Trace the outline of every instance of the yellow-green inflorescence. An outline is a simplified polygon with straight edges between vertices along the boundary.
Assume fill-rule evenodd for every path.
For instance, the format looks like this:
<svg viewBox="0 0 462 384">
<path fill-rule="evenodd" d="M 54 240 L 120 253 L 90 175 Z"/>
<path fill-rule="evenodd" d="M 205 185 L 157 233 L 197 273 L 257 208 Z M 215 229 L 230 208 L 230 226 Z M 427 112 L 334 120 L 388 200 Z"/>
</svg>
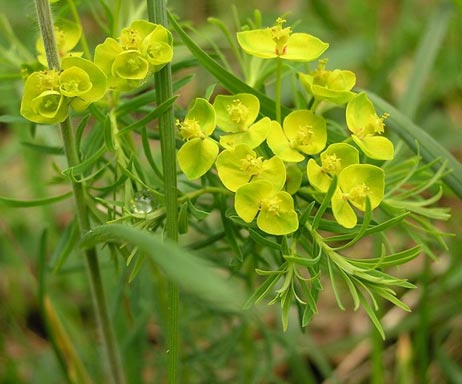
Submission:
<svg viewBox="0 0 462 384">
<path fill-rule="evenodd" d="M 379 166 L 360 163 L 360 149 L 369 158 L 386 160 L 394 156 L 391 142 L 382 136 L 386 115 L 378 117 L 370 101 L 364 93 L 357 94 L 352 91 L 356 78 L 353 72 L 345 70 L 326 70 L 327 59 L 322 59 L 316 69 L 306 74 L 299 73 L 299 80 L 306 91 L 315 101 L 311 108 L 294 110 L 286 114 L 281 123 L 261 114 L 259 97 L 248 93 L 216 96 L 211 104 L 206 99 L 196 99 L 183 121 L 177 123 L 179 136 L 185 141 L 178 153 L 179 166 L 188 179 L 198 178 L 214 168 L 225 188 L 234 193 L 234 207 L 239 217 L 252 226 L 253 221 L 261 231 L 274 235 L 285 235 L 297 231 L 299 223 L 294 197 L 303 185 L 301 167 L 305 167 L 307 180 L 317 200 L 327 193 L 335 178 L 336 186 L 330 204 L 334 218 L 342 227 L 351 228 L 357 224 L 356 210 L 364 211 L 376 208 L 384 197 L 384 172 Z M 249 54 L 264 59 L 280 58 L 293 61 L 311 61 L 317 59 L 329 46 L 311 35 L 293 33 L 291 27 L 284 27 L 285 20 L 278 18 L 274 27 L 240 32 L 236 36 L 242 49 Z M 353 144 L 329 141 L 327 120 L 315 111 L 319 102 L 329 102 L 337 106 L 346 105 L 347 126 L 352 135 Z"/>
<path fill-rule="evenodd" d="M 291 27 L 282 27 L 286 20 L 278 18 L 275 25 L 269 28 L 238 32 L 237 37 L 239 43 L 242 49 L 247 53 L 254 56 L 265 59 L 280 58 L 293 61 L 302 62 L 308 62 L 316 59 L 328 48 L 328 44 L 309 34 L 303 33 L 293 33 Z"/>
<path fill-rule="evenodd" d="M 354 73 L 350 71 L 337 69 L 333 70 L 326 70 L 327 59 L 323 59 L 319 61 L 317 69 L 307 74 L 299 73 L 299 79 L 303 88 L 318 101 L 327 101 L 336 104 L 344 104 L 350 100 L 355 95 L 351 90 L 354 86 L 356 82 L 356 77 Z"/>
<path fill-rule="evenodd" d="M 55 25 L 56 48 L 61 69 L 36 71 L 26 77 L 20 111 L 22 116 L 31 121 L 41 124 L 54 124 L 63 122 L 68 116 L 70 106 L 77 111 L 84 111 L 90 104 L 101 100 L 108 89 L 123 91 L 130 90 L 142 84 L 150 74 L 159 70 L 172 60 L 173 55 L 172 38 L 171 34 L 165 27 L 143 20 L 136 20 L 128 27 L 123 29 L 117 39 L 109 38 L 95 48 L 94 62 L 81 57 L 83 52 L 73 52 L 81 37 L 82 31 L 80 26 L 70 21 L 64 20 L 58 20 Z M 47 66 L 44 43 L 40 38 L 36 45 L 38 53 L 38 60 L 43 66 Z"/>
<path fill-rule="evenodd" d="M 54 124 L 62 122 L 67 118 L 70 107 L 78 111 L 82 111 L 87 108 L 89 104 L 93 103 L 101 99 L 105 94 L 107 87 L 107 78 L 100 68 L 92 62 L 82 58 L 67 56 L 61 60 L 61 71 L 53 70 L 45 70 L 32 73 L 27 78 L 24 87 L 24 91 L 20 111 L 22 116 L 31 121 L 41 124 Z"/>
<path fill-rule="evenodd" d="M 178 151 L 178 164 L 185 176 L 192 180 L 202 177 L 214 167 L 225 188 L 234 193 L 234 208 L 241 219 L 269 234 L 284 235 L 297 231 L 299 224 L 294 197 L 304 182 L 300 168 L 306 166 L 307 181 L 317 196 L 327 193 L 333 180 L 337 183 L 331 199 L 332 213 L 339 224 L 350 229 L 358 223 L 355 209 L 363 211 L 376 208 L 384 196 L 384 172 L 379 166 L 360 163 L 359 148 L 369 159 L 388 160 L 393 157 L 393 144 L 383 136 L 385 115 L 379 117 L 365 92 L 357 94 L 352 91 L 356 78 L 352 72 L 344 70 L 326 70 L 326 60 L 322 59 L 315 70 L 299 76 L 300 84 L 315 101 L 305 108 L 293 110 L 281 117 L 282 124 L 261 113 L 259 97 L 249 93 L 216 96 L 212 103 L 202 98 L 195 99 L 182 120 L 177 121 L 178 136 L 184 141 Z M 102 98 L 108 88 L 120 91 L 130 90 L 142 84 L 148 76 L 170 62 L 173 56 L 172 35 L 165 27 L 142 20 L 138 20 L 122 30 L 118 38 L 108 38 L 96 48 L 94 62 L 69 54 L 79 40 L 81 31 L 64 22 L 56 28 L 61 65 L 61 70 L 48 70 L 32 73 L 26 80 L 20 114 L 35 123 L 52 124 L 64 121 L 68 117 L 69 106 L 80 112 L 90 104 Z M 328 44 L 307 33 L 294 33 L 290 27 L 285 27 L 285 20 L 279 17 L 273 27 L 238 32 L 237 39 L 243 51 L 258 58 L 305 62 L 316 60 L 328 48 Z M 329 102 L 339 106 L 346 104 L 346 122 L 353 144 L 330 141 L 327 120 L 315 110 L 319 102 Z M 38 48 L 43 60 L 43 46 L 38 43 Z"/>
<path fill-rule="evenodd" d="M 147 79 L 149 75 L 159 70 L 172 60 L 173 56 L 173 39 L 170 31 L 160 25 L 143 20 L 136 20 L 128 27 L 123 29 L 117 39 L 109 38 L 95 48 L 95 63 L 101 67 L 108 77 L 109 87 L 116 90 L 125 91 L 133 89 L 139 86 Z"/>
<path fill-rule="evenodd" d="M 355 95 L 348 103 L 346 110 L 346 120 L 348 129 L 351 131 L 353 140 L 364 153 L 370 158 L 380 160 L 391 160 L 394 155 L 394 150 L 392 142 L 387 138 L 383 136 L 385 126 L 384 121 L 389 115 L 386 113 L 379 118 L 372 103 L 364 92 Z"/>
</svg>

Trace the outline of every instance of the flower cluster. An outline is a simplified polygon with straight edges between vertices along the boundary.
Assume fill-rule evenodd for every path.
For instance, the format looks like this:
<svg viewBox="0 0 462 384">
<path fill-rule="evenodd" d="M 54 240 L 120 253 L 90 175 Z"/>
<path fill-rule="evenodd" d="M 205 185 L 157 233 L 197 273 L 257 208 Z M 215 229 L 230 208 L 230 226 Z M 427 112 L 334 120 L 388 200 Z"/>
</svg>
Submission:
<svg viewBox="0 0 462 384">
<path fill-rule="evenodd" d="M 31 121 L 41 124 L 53 124 L 62 122 L 67 118 L 70 106 L 79 111 L 84 110 L 88 105 L 101 99 L 105 94 L 107 87 L 107 80 L 106 76 L 99 67 L 92 62 L 82 58 L 76 57 L 64 57 L 61 63 L 61 71 L 53 70 L 45 70 L 32 73 L 26 80 L 24 90 L 20 111 L 22 116 Z"/>
<path fill-rule="evenodd" d="M 121 91 L 127 91 L 135 88 L 141 85 L 149 75 L 159 70 L 173 59 L 173 49 L 172 45 L 173 39 L 171 34 L 165 27 L 142 20 L 136 20 L 129 27 L 122 29 L 121 33 L 118 39 L 108 38 L 101 44 L 96 47 L 94 60 L 97 65 L 101 67 L 108 77 L 109 87 Z"/>
<path fill-rule="evenodd" d="M 108 88 L 120 91 L 128 91 L 140 85 L 151 74 L 159 70 L 165 65 L 172 60 L 173 53 L 171 33 L 162 26 L 142 20 L 134 21 L 129 27 L 122 30 L 118 39 L 108 38 L 101 44 L 96 47 L 94 61 L 90 61 L 81 57 L 83 52 L 73 52 L 81 37 L 81 27 L 74 23 L 64 20 L 59 20 L 55 25 L 55 35 L 61 70 L 45 70 L 33 72 L 26 78 L 20 112 L 22 116 L 31 121 L 41 124 L 54 124 L 63 122 L 68 116 L 70 107 L 77 111 L 83 111 L 92 103 L 96 102 L 103 98 Z M 46 66 L 44 42 L 40 39 L 36 45 L 38 53 L 38 60 L 42 65 Z"/>
<path fill-rule="evenodd" d="M 289 234 L 297 230 L 299 225 L 294 196 L 299 190 L 302 183 L 302 174 L 306 174 L 308 182 L 316 196 L 327 194 L 335 178 L 336 187 L 331 199 L 331 208 L 336 221 L 345 228 L 353 228 L 357 223 L 356 209 L 361 211 L 372 210 L 380 204 L 384 195 L 384 171 L 378 166 L 360 162 L 360 149 L 367 158 L 378 160 L 388 160 L 393 158 L 393 144 L 383 136 L 385 116 L 378 117 L 372 104 L 365 93 L 356 94 L 352 91 L 356 78 L 353 72 L 339 69 L 331 71 L 326 69 L 327 60 L 323 58 L 313 72 L 299 74 L 300 85 L 313 99 L 308 108 L 293 110 L 283 118 L 282 123 L 261 115 L 259 99 L 252 94 L 218 95 L 211 105 L 206 99 L 197 99 L 188 112 L 184 121 L 178 124 L 180 136 L 186 141 L 179 150 L 178 156 L 180 168 L 188 178 L 194 179 L 203 175 L 215 165 L 218 176 L 226 188 L 235 193 L 234 208 L 241 219 L 250 224 L 256 217 L 256 225 L 264 232 L 275 235 Z M 283 28 L 284 19 L 278 18 L 274 27 L 240 32 L 236 36 L 242 49 L 249 54 L 265 59 L 282 59 L 307 62 L 317 59 L 329 46 L 317 38 L 303 33 L 292 33 L 291 28 Z M 346 125 L 352 136 L 344 141 L 353 141 L 354 145 L 343 142 L 330 144 L 326 119 L 315 111 L 320 102 L 331 103 L 338 106 L 346 105 Z"/>
</svg>

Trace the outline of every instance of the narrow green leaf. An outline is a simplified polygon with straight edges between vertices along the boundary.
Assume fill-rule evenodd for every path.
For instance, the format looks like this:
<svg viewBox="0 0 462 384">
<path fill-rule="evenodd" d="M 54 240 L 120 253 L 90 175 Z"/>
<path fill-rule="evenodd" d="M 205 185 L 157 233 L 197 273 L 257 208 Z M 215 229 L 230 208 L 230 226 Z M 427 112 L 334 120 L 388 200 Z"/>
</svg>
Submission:
<svg viewBox="0 0 462 384">
<path fill-rule="evenodd" d="M 281 302 L 281 319 L 284 333 L 288 329 L 289 317 L 290 310 L 293 299 L 294 293 L 291 289 L 287 289 L 284 293 Z"/>
<path fill-rule="evenodd" d="M 31 207 L 41 206 L 55 203 L 68 198 L 72 196 L 72 192 L 68 192 L 61 195 L 41 199 L 29 200 L 18 200 L 0 196 L 0 204 L 5 206 L 18 208 Z"/>
<path fill-rule="evenodd" d="M 126 175 L 121 175 L 113 184 L 107 185 L 103 187 L 89 186 L 88 189 L 91 189 L 99 192 L 101 196 L 99 197 L 104 196 L 113 191 L 114 191 L 121 185 L 126 181 L 127 177 Z"/>
<path fill-rule="evenodd" d="M 364 296 L 364 292 L 368 295 L 372 303 L 373 308 L 376 312 L 377 311 L 379 310 L 379 306 L 377 300 L 375 296 L 371 290 L 374 286 L 374 285 L 367 283 L 361 279 L 354 276 L 352 276 L 352 280 L 353 280 L 355 285 L 360 286 L 357 288 L 362 288 L 362 293 L 359 289 L 359 292 Z"/>
<path fill-rule="evenodd" d="M 264 236 L 256 230 L 251 228 L 249 228 L 249 233 L 253 240 L 254 240 L 258 243 L 266 247 L 270 248 L 281 251 L 281 245 L 276 242 L 271 240 L 266 236 Z"/>
<path fill-rule="evenodd" d="M 106 117 L 104 123 L 103 122 L 104 136 L 104 140 L 106 147 L 109 152 L 116 152 L 116 149 L 114 141 L 113 132 L 113 126 L 112 121 L 115 120 L 115 116 L 114 116 L 111 111 Z"/>
<path fill-rule="evenodd" d="M 201 221 L 205 219 L 209 214 L 209 212 L 202 210 L 198 208 L 193 204 L 191 200 L 189 200 L 187 201 L 188 205 L 188 209 L 192 216 L 198 220 L 199 221 Z"/>
<path fill-rule="evenodd" d="M 147 256 L 162 269 L 171 280 L 179 284 L 182 288 L 204 300 L 209 302 L 224 310 L 237 311 L 242 301 L 242 294 L 230 283 L 225 281 L 217 272 L 210 263 L 206 261 L 168 241 L 162 241 L 158 236 L 146 231 L 120 224 L 113 224 L 96 227 L 84 235 L 81 244 L 83 248 L 92 247 L 98 243 L 117 242 L 125 242 L 137 247 L 141 253 Z"/>
<path fill-rule="evenodd" d="M 24 118 L 20 116 L 8 115 L 1 115 L 0 118 L 0 123 L 4 123 L 8 124 L 15 123 L 24 123 L 28 121 L 24 119 Z"/>
<path fill-rule="evenodd" d="M 214 234 L 209 234 L 207 238 L 200 240 L 194 242 L 187 245 L 186 248 L 192 250 L 201 249 L 207 247 L 207 246 L 216 245 L 217 242 L 222 239 L 226 236 L 226 233 L 224 231 Z"/>
<path fill-rule="evenodd" d="M 130 113 L 138 111 L 140 108 L 152 103 L 156 96 L 155 94 L 155 90 L 151 90 L 141 94 L 130 99 L 124 99 L 122 103 L 115 109 L 116 115 L 120 118 Z M 177 91 L 191 81 L 194 77 L 194 75 L 188 75 L 177 80 L 173 82 L 172 88 L 175 93 Z M 173 72 L 173 65 L 172 70 Z"/>
<path fill-rule="evenodd" d="M 271 275 L 264 281 L 262 285 L 260 285 L 246 301 L 243 306 L 243 309 L 249 309 L 252 305 L 257 303 L 264 298 L 279 280 L 281 276 L 279 273 L 276 273 Z"/>
<path fill-rule="evenodd" d="M 309 259 L 304 257 L 289 255 L 285 255 L 283 256 L 286 261 L 292 262 L 303 266 L 308 267 L 315 265 L 319 262 L 321 253 L 320 252 L 318 256 L 317 257 L 313 259 Z"/>
<path fill-rule="evenodd" d="M 401 192 L 399 195 L 400 199 L 403 199 L 407 197 L 415 196 L 423 192 L 431 187 L 442 179 L 445 174 L 449 174 L 446 166 L 446 162 L 443 162 L 438 169 L 430 179 L 427 179 L 422 182 L 409 190 L 406 190 L 406 192 Z M 434 164 L 438 163 L 438 161 L 430 162 L 430 168 Z M 425 167 L 423 167 L 419 170 L 422 172 Z"/>
<path fill-rule="evenodd" d="M 337 304 L 338 305 L 340 309 L 345 310 L 345 308 L 341 299 L 339 292 L 337 288 L 336 281 L 333 269 L 330 258 L 328 257 L 327 256 L 327 261 L 329 276 L 331 284 Z"/>
<path fill-rule="evenodd" d="M 142 143 L 145 156 L 148 161 L 148 162 L 155 174 L 158 178 L 159 180 L 163 180 L 163 177 L 161 172 L 156 164 L 154 159 L 152 155 L 151 148 L 149 144 L 148 132 L 146 127 L 143 127 L 141 130 Z"/>
<path fill-rule="evenodd" d="M 42 153 L 54 155 L 63 155 L 64 151 L 63 147 L 55 146 L 49 146 L 43 145 L 27 142 L 21 142 L 21 146 L 22 145 L 40 153 Z"/>
<path fill-rule="evenodd" d="M 401 221 L 405 218 L 411 213 L 405 212 L 394 216 L 390 219 L 382 223 L 375 225 L 369 227 L 365 232 L 366 236 L 371 234 L 384 232 L 386 230 L 392 227 Z M 334 236 L 329 237 L 324 240 L 331 242 L 342 241 L 348 240 L 357 235 L 357 231 L 352 231 L 352 232 L 345 234 Z M 326 229 L 325 228 L 321 226 L 322 229 Z"/>
<path fill-rule="evenodd" d="M 443 180 L 454 193 L 460 198 L 462 198 L 462 165 L 440 144 L 431 136 L 421 128 L 411 121 L 407 116 L 378 96 L 370 92 L 366 92 L 380 113 L 388 112 L 390 116 L 387 120 L 387 125 L 416 153 L 420 153 L 425 162 L 430 162 L 437 158 L 441 161 L 432 167 L 436 172 L 440 167 L 440 163 L 446 162 L 451 173 L 442 177 Z"/>
<path fill-rule="evenodd" d="M 367 300 L 365 298 L 361 292 L 360 294 L 360 300 L 361 304 L 374 325 L 384 341 L 385 339 L 385 334 L 382 326 L 375 312 L 371 307 Z"/>
<path fill-rule="evenodd" d="M 355 310 L 357 310 L 360 304 L 359 296 L 358 293 L 357 289 L 354 284 L 349 275 L 343 270 L 339 268 L 339 270 L 348 288 L 353 299 L 354 309 Z"/>
<path fill-rule="evenodd" d="M 303 307 L 305 307 L 304 310 L 301 323 L 302 327 L 306 327 L 311 321 L 314 315 L 314 314 L 318 313 L 318 311 L 316 303 L 314 298 L 310 291 L 305 284 L 301 285 L 303 292 L 305 293 L 305 297 L 307 304 Z"/>
<path fill-rule="evenodd" d="M 75 134 L 76 148 L 81 148 L 81 144 L 84 132 L 91 114 L 87 114 L 87 115 L 83 117 L 78 126 Z M 97 126 L 93 126 L 90 134 L 87 140 L 91 140 L 92 144 L 93 143 L 97 142 L 90 136 L 92 136 L 96 134 L 92 132 L 97 132 L 99 131 Z M 105 115 L 103 113 L 103 119 L 100 121 L 104 122 Z M 95 104 L 91 104 L 92 107 Z M 95 109 L 95 111 L 100 111 L 96 109 Z"/>
<path fill-rule="evenodd" d="M 76 176 L 80 176 L 86 171 L 92 167 L 106 151 L 106 146 L 103 146 L 100 148 L 88 158 L 83 161 L 77 165 L 73 167 L 68 168 L 62 172 L 64 174 L 74 179 L 75 179 Z M 74 180 L 77 181 L 79 180 Z"/>
<path fill-rule="evenodd" d="M 50 261 L 50 265 L 53 271 L 53 273 L 57 273 L 61 267 L 67 259 L 67 258 L 74 249 L 79 237 L 77 226 L 75 220 L 72 220 L 66 227 L 62 234 L 54 251 L 51 256 Z"/>
<path fill-rule="evenodd" d="M 310 216 L 312 210 L 315 205 L 315 201 L 313 201 L 306 207 L 305 207 L 301 214 L 299 219 L 299 223 L 300 229 L 304 227 L 306 223 Z"/>
<path fill-rule="evenodd" d="M 243 262 L 244 258 L 244 255 L 241 248 L 238 243 L 237 238 L 239 234 L 239 226 L 235 226 L 236 220 L 240 220 L 244 224 L 246 223 L 236 215 L 235 218 L 233 216 L 227 215 L 226 210 L 226 200 L 224 196 L 220 196 L 220 208 L 223 227 L 226 234 L 226 238 L 234 253 L 236 257 L 238 262 Z"/>
<path fill-rule="evenodd" d="M 374 292 L 403 310 L 411 313 L 411 309 L 403 302 L 396 297 L 394 291 L 393 291 L 388 288 L 387 288 L 376 286 L 377 287 L 372 287 L 372 288 Z"/>
<path fill-rule="evenodd" d="M 318 228 L 321 218 L 325 211 L 328 207 L 330 203 L 335 191 L 337 187 L 337 179 L 336 175 L 334 175 L 328 190 L 313 220 L 312 226 L 312 230 L 314 230 L 314 231 Z"/>
<path fill-rule="evenodd" d="M 152 121 L 156 119 L 161 115 L 165 113 L 171 107 L 178 97 L 179 96 L 174 96 L 169 99 L 160 104 L 160 105 L 149 113 L 144 117 L 138 120 L 134 123 L 118 131 L 118 135 L 120 136 L 128 132 L 142 128 Z"/>
<path fill-rule="evenodd" d="M 188 203 L 184 202 L 181 206 L 179 210 L 178 219 L 178 228 L 179 234 L 183 234 L 187 233 L 189 224 L 189 220 Z"/>
<path fill-rule="evenodd" d="M 132 270 L 131 269 L 130 275 L 128 281 L 130 283 L 132 283 L 134 279 L 135 279 L 144 263 L 145 259 L 144 255 L 139 255 L 141 254 L 136 253 L 137 257 L 136 258 L 135 263 Z"/>
</svg>

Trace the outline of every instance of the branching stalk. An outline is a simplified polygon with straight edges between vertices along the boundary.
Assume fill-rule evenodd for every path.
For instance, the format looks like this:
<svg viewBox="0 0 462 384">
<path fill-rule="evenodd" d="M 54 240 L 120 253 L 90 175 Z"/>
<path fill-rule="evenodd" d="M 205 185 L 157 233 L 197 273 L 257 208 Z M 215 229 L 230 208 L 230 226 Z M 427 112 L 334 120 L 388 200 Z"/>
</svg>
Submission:
<svg viewBox="0 0 462 384">
<path fill-rule="evenodd" d="M 177 189 L 176 164 L 175 125 L 173 110 L 174 109 L 170 108 L 159 117 L 160 142 L 161 146 L 165 196 L 166 218 L 166 234 L 169 239 L 174 241 L 178 241 L 178 212 Z M 168 383 L 172 384 L 179 382 L 179 365 L 180 361 L 179 348 L 180 341 L 179 330 L 179 289 L 176 283 L 170 281 L 168 282 L 167 349 L 168 358 L 167 361 L 167 367 Z M 156 98 L 157 106 L 173 97 L 171 66 L 168 64 L 155 74 Z M 147 0 L 148 15 L 149 21 L 166 26 L 167 24 L 167 13 L 166 0 Z"/>
<path fill-rule="evenodd" d="M 98 327 L 102 337 L 103 346 L 107 355 L 108 363 L 112 380 L 115 384 L 121 384 L 125 383 L 115 337 L 109 317 L 101 276 L 96 249 L 93 247 L 85 250 L 85 255 L 87 270 L 89 276 L 92 299 L 97 319 Z M 49 68 L 59 70 L 60 65 L 54 33 L 54 25 L 52 19 L 51 11 L 48 0 L 36 0 L 36 5 L 37 15 L 44 44 Z M 80 235 L 90 230 L 90 222 L 87 207 L 85 203 L 85 195 L 84 184 L 73 181 L 72 184 Z M 77 150 L 72 126 L 70 120 L 66 119 L 60 126 L 63 140 L 63 144 L 65 153 L 69 167 L 76 166 L 79 162 L 78 150 Z"/>
</svg>

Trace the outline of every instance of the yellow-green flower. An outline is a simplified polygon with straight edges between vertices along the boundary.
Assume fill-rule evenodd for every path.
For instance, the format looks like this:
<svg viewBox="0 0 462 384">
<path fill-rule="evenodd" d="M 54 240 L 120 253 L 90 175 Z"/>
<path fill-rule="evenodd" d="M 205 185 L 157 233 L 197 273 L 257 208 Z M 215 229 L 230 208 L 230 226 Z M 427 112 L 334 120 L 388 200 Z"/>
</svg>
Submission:
<svg viewBox="0 0 462 384">
<path fill-rule="evenodd" d="M 260 107 L 259 99 L 255 95 L 244 93 L 232 95 L 218 95 L 215 99 L 213 105 L 216 111 L 217 125 L 221 130 L 230 134 L 221 136 L 220 143 L 224 148 L 231 148 L 239 144 L 246 143 L 249 147 L 255 148 L 265 140 L 273 124 L 269 118 L 265 117 L 256 122 L 255 121 L 259 113 Z"/>
<path fill-rule="evenodd" d="M 366 199 L 369 199 L 371 210 L 375 209 L 382 201 L 384 194 L 384 173 L 382 169 L 376 166 L 368 164 L 353 164 L 343 169 L 338 175 L 338 179 L 337 188 L 331 200 L 333 214 L 337 222 L 344 227 L 349 228 L 353 228 L 357 222 L 357 218 L 352 206 L 362 211 L 366 211 Z"/>
<path fill-rule="evenodd" d="M 345 143 L 335 143 L 330 145 L 325 151 L 320 154 L 321 167 L 314 159 L 309 159 L 307 166 L 307 174 L 310 184 L 317 190 L 325 193 L 327 192 L 332 181 L 332 177 L 339 174 L 343 169 L 350 165 L 359 163 L 359 154 L 357 149 L 350 145 Z"/>
<path fill-rule="evenodd" d="M 20 112 L 22 116 L 31 121 L 42 124 L 54 124 L 63 122 L 68 116 L 69 106 L 78 111 L 83 111 L 88 105 L 101 99 L 105 95 L 107 84 L 107 80 L 105 74 L 94 63 L 79 57 L 64 57 L 61 64 L 62 71 L 49 70 L 34 72 L 26 79 L 23 96 L 21 103 Z"/>
<path fill-rule="evenodd" d="M 233 148 L 225 150 L 219 154 L 216 160 L 216 166 L 219 176 L 225 187 L 235 192 L 241 186 L 251 181 L 264 180 L 270 182 L 274 189 L 279 191 L 283 187 L 286 180 L 286 170 L 283 161 L 277 157 L 266 160 L 258 156 L 247 144 L 240 144 Z"/>
<path fill-rule="evenodd" d="M 393 143 L 385 137 L 379 135 L 384 132 L 384 120 L 388 117 L 388 113 L 380 117 L 378 116 L 372 103 L 364 92 L 362 92 L 350 100 L 347 105 L 346 112 L 346 120 L 348 128 L 352 133 L 352 139 L 369 158 L 380 160 L 391 160 L 394 155 Z"/>
<path fill-rule="evenodd" d="M 107 89 L 107 78 L 100 68 L 90 61 L 77 57 L 67 57 L 62 60 L 61 66 L 62 70 L 59 76 L 59 89 L 61 94 L 69 98 L 71 107 L 77 111 L 84 111 L 91 103 L 99 101 L 104 95 Z"/>
<path fill-rule="evenodd" d="M 271 183 L 265 180 L 260 180 L 243 185 L 236 191 L 235 200 L 235 208 L 237 213 L 246 223 L 251 223 L 257 215 L 257 226 L 263 231 L 269 234 L 278 235 L 283 235 L 291 233 L 298 229 L 298 216 L 294 209 L 294 203 L 290 194 L 284 191 L 275 191 Z"/>
<path fill-rule="evenodd" d="M 267 138 L 268 145 L 275 155 L 288 162 L 299 162 L 304 160 L 306 155 L 311 155 L 316 154 L 322 151 L 326 145 L 327 139 L 326 121 L 321 117 L 308 110 L 295 110 L 285 117 L 282 128 L 279 124 L 273 125 L 272 129 Z"/>
<path fill-rule="evenodd" d="M 54 27 L 54 32 L 58 53 L 60 60 L 67 56 L 78 57 L 82 56 L 82 52 L 71 52 L 73 50 L 80 40 L 82 33 L 81 25 L 68 20 L 62 19 L 56 21 Z M 44 44 L 42 38 L 39 38 L 36 43 L 36 49 L 38 52 L 38 60 L 43 66 L 48 67 Z"/>
<path fill-rule="evenodd" d="M 172 60 L 173 54 L 172 44 L 173 40 L 171 33 L 163 26 L 142 20 L 136 20 L 129 27 L 122 30 L 119 39 L 107 38 L 104 43 L 97 46 L 95 50 L 95 63 L 102 69 L 109 79 L 109 86 L 114 89 L 125 91 L 135 88 L 142 84 L 150 74 L 159 70 Z"/>
<path fill-rule="evenodd" d="M 356 76 L 352 71 L 335 69 L 331 71 L 325 69 L 327 58 L 319 61 L 318 69 L 308 74 L 299 73 L 299 78 L 302 85 L 306 90 L 318 100 L 323 100 L 338 104 L 343 104 L 349 101 L 355 94 L 351 91 L 356 81 Z"/>
<path fill-rule="evenodd" d="M 59 76 L 59 72 L 54 70 L 46 70 L 32 73 L 25 81 L 23 96 L 21 102 L 20 112 L 23 117 L 33 122 L 41 124 L 54 124 L 62 122 L 68 117 L 68 99 L 60 93 Z"/>
<path fill-rule="evenodd" d="M 179 150 L 177 155 L 180 168 L 189 179 L 194 179 L 198 178 L 207 172 L 212 166 L 216 158 L 219 151 L 218 145 L 214 140 L 209 137 L 215 129 L 216 123 L 215 111 L 211 104 L 205 99 L 200 98 L 196 98 L 193 104 L 189 109 L 187 114 L 183 122 L 177 121 L 180 136 L 186 141 Z"/>
<path fill-rule="evenodd" d="M 292 33 L 291 27 L 282 27 L 286 20 L 278 18 L 275 25 L 269 28 L 238 32 L 237 37 L 239 43 L 242 49 L 247 53 L 254 56 L 265 59 L 277 58 L 278 57 L 289 60 L 303 62 L 308 62 L 316 59 L 328 48 L 328 44 L 313 36 L 305 33 Z"/>
</svg>

